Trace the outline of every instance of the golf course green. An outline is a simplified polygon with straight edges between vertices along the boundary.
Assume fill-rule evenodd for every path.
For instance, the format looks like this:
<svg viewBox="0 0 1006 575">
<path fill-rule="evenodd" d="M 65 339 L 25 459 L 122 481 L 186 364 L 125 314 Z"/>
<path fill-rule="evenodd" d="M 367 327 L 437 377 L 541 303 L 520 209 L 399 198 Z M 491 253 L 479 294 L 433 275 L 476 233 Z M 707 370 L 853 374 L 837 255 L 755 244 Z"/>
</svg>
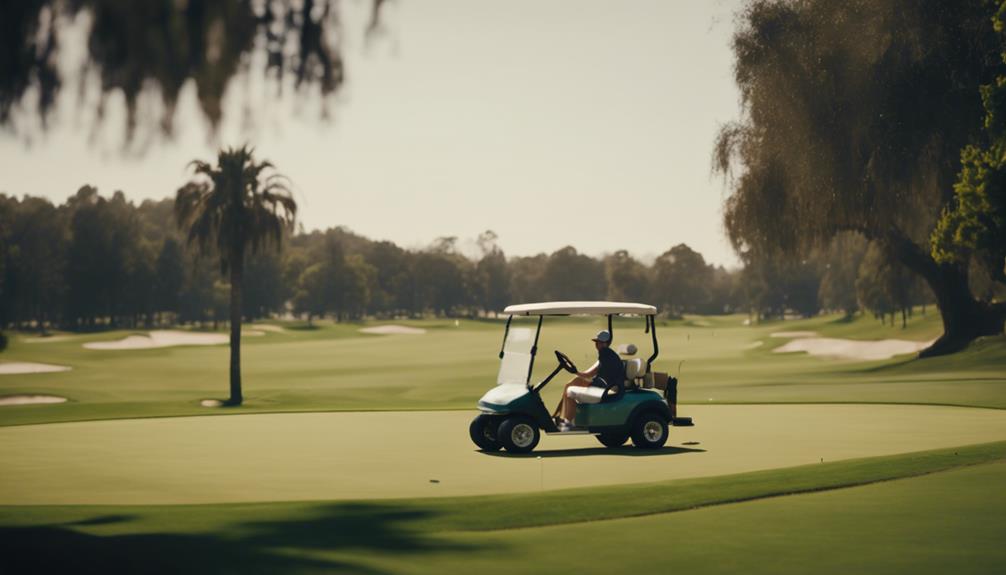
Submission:
<svg viewBox="0 0 1006 575">
<path fill-rule="evenodd" d="M 998 495 L 1006 476 L 1006 338 L 986 338 L 953 356 L 916 361 L 910 354 L 871 360 L 774 351 L 796 338 L 925 342 L 939 334 L 938 316 L 916 317 L 905 331 L 863 317 L 849 321 L 833 316 L 746 326 L 743 316 L 694 317 L 657 324 L 661 347 L 656 369 L 680 375 L 680 414 L 695 417 L 695 428 L 674 428 L 664 450 L 604 449 L 592 436 L 546 437 L 528 457 L 479 452 L 466 434 L 477 398 L 494 384 L 502 320 L 433 320 L 393 322 L 416 332 L 376 336 L 359 330 L 389 324 L 278 323 L 244 340 L 245 405 L 239 408 L 203 407 L 202 401 L 226 396 L 227 345 L 186 345 L 145 349 L 91 349 L 84 343 L 121 341 L 131 333 L 15 335 L 0 364 L 46 364 L 71 368 L 60 372 L 0 374 L 0 397 L 57 396 L 66 403 L 0 405 L 0 566 L 20 571 L 84 570 L 403 573 L 652 570 L 654 565 L 697 572 L 803 573 L 811 563 L 817 572 L 989 573 L 1006 558 L 998 543 L 1006 533 L 1006 503 Z M 546 320 L 533 378 L 541 378 L 554 367 L 553 349 L 563 350 L 582 368 L 592 363 L 590 337 L 602 323 L 575 318 Z M 615 321 L 615 343 L 636 343 L 643 358 L 651 352 L 641 321 Z M 577 541 L 604 541 L 595 554 L 557 552 Z M 543 393 L 548 404 L 558 401 L 558 380 Z"/>
<path fill-rule="evenodd" d="M 524 492 L 710 476 L 989 442 L 1006 438 L 1006 410 L 903 405 L 705 405 L 683 408 L 699 422 L 695 428 L 673 428 L 667 447 L 651 453 L 630 447 L 607 449 L 591 436 L 545 437 L 536 451 L 524 457 L 478 451 L 468 438 L 469 412 L 375 412 L 286 414 L 103 421 L 0 428 L 0 460 L 7 462 L 0 480 L 0 504 L 159 504 L 429 497 Z"/>
</svg>

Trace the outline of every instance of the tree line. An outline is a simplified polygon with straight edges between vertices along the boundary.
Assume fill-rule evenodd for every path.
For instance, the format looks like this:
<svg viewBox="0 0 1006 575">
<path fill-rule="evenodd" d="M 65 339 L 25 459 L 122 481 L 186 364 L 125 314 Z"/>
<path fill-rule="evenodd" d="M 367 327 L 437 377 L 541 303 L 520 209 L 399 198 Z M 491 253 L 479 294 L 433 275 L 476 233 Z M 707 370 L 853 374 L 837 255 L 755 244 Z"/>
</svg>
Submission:
<svg viewBox="0 0 1006 575">
<path fill-rule="evenodd" d="M 282 251 L 267 249 L 245 254 L 241 315 L 248 320 L 292 314 L 307 319 L 359 320 L 365 317 L 484 316 L 495 314 L 511 303 L 551 300 L 588 300 L 645 301 L 657 305 L 666 315 L 748 313 L 759 319 L 781 317 L 789 312 L 809 317 L 825 310 L 841 310 L 850 315 L 862 308 L 891 321 L 900 312 L 903 322 L 912 307 L 933 301 L 922 283 L 860 236 L 849 234 L 798 262 L 783 257 L 750 261 L 743 269 L 731 270 L 710 264 L 686 243 L 674 246 L 650 262 L 642 262 L 623 249 L 595 258 L 568 246 L 549 254 L 506 257 L 493 231 L 478 236 L 476 255 L 463 255 L 457 237 L 440 237 L 423 249 L 406 249 L 389 241 L 370 240 L 341 226 L 322 231 L 283 232 Z M 213 328 L 229 319 L 229 280 L 221 274 L 221 259 L 203 256 L 176 224 L 174 199 L 133 203 L 120 191 L 107 197 L 86 185 L 60 206 L 40 197 L 0 195 L 0 328 L 89 330 L 191 324 Z"/>
</svg>

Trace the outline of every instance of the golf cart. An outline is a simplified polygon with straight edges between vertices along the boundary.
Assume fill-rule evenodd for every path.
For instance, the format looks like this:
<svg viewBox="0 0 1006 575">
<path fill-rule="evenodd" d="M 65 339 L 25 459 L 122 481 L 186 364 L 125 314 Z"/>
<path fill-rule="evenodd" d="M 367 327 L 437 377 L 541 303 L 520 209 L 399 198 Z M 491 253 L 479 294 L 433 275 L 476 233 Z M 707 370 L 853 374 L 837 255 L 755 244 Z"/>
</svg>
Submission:
<svg viewBox="0 0 1006 575">
<path fill-rule="evenodd" d="M 479 414 L 470 425 L 470 437 L 482 451 L 495 451 L 503 448 L 512 453 L 528 453 L 537 446 L 542 431 L 551 435 L 576 435 L 593 434 L 606 447 L 620 447 L 631 437 L 634 445 L 639 448 L 656 449 L 664 445 L 668 436 L 668 426 L 692 426 L 691 418 L 676 416 L 677 379 L 651 370 L 652 364 L 658 355 L 658 344 L 655 329 L 656 307 L 638 303 L 588 302 L 548 302 L 507 306 L 503 313 L 508 316 L 499 358 L 501 362 L 496 386 L 487 392 L 478 402 Z M 569 387 L 568 395 L 578 402 L 572 429 L 560 431 L 541 398 L 541 390 L 563 370 L 576 375 L 578 370 L 568 356 L 558 350 L 554 351 L 558 365 L 540 382 L 532 385 L 531 378 L 544 316 L 607 315 L 609 333 L 613 333 L 612 317 L 617 315 L 641 316 L 652 339 L 653 352 L 645 361 L 640 358 L 623 360 L 625 380 L 622 385 L 612 382 L 604 387 Z M 511 326 L 514 317 L 537 316 L 537 328 Z M 623 356 L 635 354 L 635 346 L 627 345 L 619 350 Z"/>
</svg>

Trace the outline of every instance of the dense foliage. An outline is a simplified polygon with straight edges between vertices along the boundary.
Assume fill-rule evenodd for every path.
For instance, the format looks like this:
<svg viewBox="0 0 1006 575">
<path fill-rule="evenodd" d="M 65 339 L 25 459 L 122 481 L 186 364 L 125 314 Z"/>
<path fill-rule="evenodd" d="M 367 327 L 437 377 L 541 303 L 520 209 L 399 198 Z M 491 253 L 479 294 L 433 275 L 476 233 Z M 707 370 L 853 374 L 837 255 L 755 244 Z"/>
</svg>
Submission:
<svg viewBox="0 0 1006 575">
<path fill-rule="evenodd" d="M 743 118 L 723 128 L 715 154 L 717 167 L 731 177 L 733 192 L 726 203 L 725 218 L 730 238 L 748 266 L 767 266 L 781 254 L 798 261 L 815 249 L 823 249 L 840 233 L 855 232 L 875 243 L 885 259 L 898 262 L 926 280 L 942 313 L 945 333 L 925 354 L 953 352 L 979 336 L 1002 332 L 1005 307 L 975 298 L 969 287 L 967 261 L 935 261 L 930 254 L 929 238 L 942 211 L 953 202 L 953 179 L 960 167 L 960 150 L 973 140 L 983 114 L 978 87 L 989 83 L 999 63 L 988 0 L 855 0 L 844 2 L 821 0 L 753 0 L 743 13 L 734 39 L 735 75 L 743 103 Z"/>
<path fill-rule="evenodd" d="M 39 117 L 43 126 L 67 81 L 58 62 L 62 51 L 79 50 L 86 53 L 81 74 L 93 73 L 100 87 L 96 116 L 100 121 L 108 95 L 122 94 L 127 108 L 127 139 L 138 129 L 171 133 L 176 105 L 183 88 L 192 82 L 203 114 L 212 130 L 222 121 L 224 94 L 235 77 L 255 71 L 274 81 L 277 93 L 291 87 L 303 94 L 310 88 L 324 96 L 334 93 L 343 82 L 343 65 L 339 50 L 338 3 L 332 0 L 272 0 L 264 3 L 245 0 L 154 0 L 132 1 L 100 0 L 19 0 L 0 3 L 0 126 L 11 127 L 18 112 Z M 68 27 L 72 20 L 87 22 L 85 45 L 72 45 Z M 148 118 L 140 118 L 140 100 L 146 96 L 159 103 L 161 110 Z M 373 0 L 371 27 L 376 25 L 381 0 Z M 79 97 L 82 104 L 90 105 L 90 98 Z"/>
<path fill-rule="evenodd" d="M 756 318 L 774 318 L 793 313 L 808 316 L 827 310 L 854 312 L 861 308 L 883 317 L 932 300 L 927 292 L 919 291 L 906 301 L 857 299 L 857 278 L 878 276 L 878 270 L 862 263 L 867 242 L 857 235 L 794 264 L 782 259 L 756 262 L 739 271 L 708 264 L 700 254 L 683 244 L 672 247 L 648 265 L 621 249 L 596 259 L 567 246 L 553 253 L 507 258 L 492 232 L 483 233 L 466 253 L 452 237 L 438 239 L 424 249 L 408 250 L 388 241 L 373 241 L 341 227 L 328 230 L 285 234 L 282 251 L 267 249 L 245 255 L 241 313 L 245 321 L 292 314 L 307 319 L 326 317 L 349 321 L 365 317 L 492 316 L 509 304 L 554 299 L 588 298 L 652 302 L 668 315 L 749 313 Z M 0 328 L 89 330 L 180 324 L 214 325 L 228 320 L 229 285 L 212 242 L 205 257 L 174 224 L 174 199 L 130 203 L 120 191 L 107 198 L 87 185 L 60 206 L 41 198 L 0 196 Z"/>
<path fill-rule="evenodd" d="M 1006 181 L 1006 28 L 1003 18 L 1006 13 L 1006 2 L 1000 2 L 993 18 L 993 26 L 1000 38 L 1002 65 L 994 81 L 981 87 L 980 91 L 985 112 L 983 144 L 969 144 L 961 153 L 961 170 L 954 188 L 954 201 L 943 213 L 931 237 L 933 257 L 940 262 L 966 262 L 973 256 L 991 278 L 1002 284 L 1006 284 Z"/>
</svg>

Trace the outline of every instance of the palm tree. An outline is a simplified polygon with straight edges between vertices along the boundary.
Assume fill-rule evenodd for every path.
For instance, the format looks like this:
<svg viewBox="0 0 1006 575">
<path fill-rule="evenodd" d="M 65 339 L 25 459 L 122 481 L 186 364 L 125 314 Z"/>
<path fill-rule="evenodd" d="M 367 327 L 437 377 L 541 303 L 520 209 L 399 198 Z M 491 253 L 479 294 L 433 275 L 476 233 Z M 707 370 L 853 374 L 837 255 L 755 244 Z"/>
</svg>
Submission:
<svg viewBox="0 0 1006 575">
<path fill-rule="evenodd" d="M 216 166 L 197 160 L 190 163 L 196 177 L 176 192 L 175 215 L 179 228 L 186 232 L 188 244 L 196 244 L 203 255 L 216 254 L 220 257 L 221 273 L 230 275 L 230 397 L 226 405 L 238 406 L 243 400 L 241 385 L 240 362 L 242 291 L 244 259 L 247 251 L 254 253 L 266 246 L 280 246 L 284 233 L 293 228 L 297 207 L 284 177 L 275 173 L 265 178 L 263 173 L 274 168 L 269 161 L 256 162 L 251 148 L 246 145 L 239 149 L 231 148 L 219 151 Z"/>
</svg>

